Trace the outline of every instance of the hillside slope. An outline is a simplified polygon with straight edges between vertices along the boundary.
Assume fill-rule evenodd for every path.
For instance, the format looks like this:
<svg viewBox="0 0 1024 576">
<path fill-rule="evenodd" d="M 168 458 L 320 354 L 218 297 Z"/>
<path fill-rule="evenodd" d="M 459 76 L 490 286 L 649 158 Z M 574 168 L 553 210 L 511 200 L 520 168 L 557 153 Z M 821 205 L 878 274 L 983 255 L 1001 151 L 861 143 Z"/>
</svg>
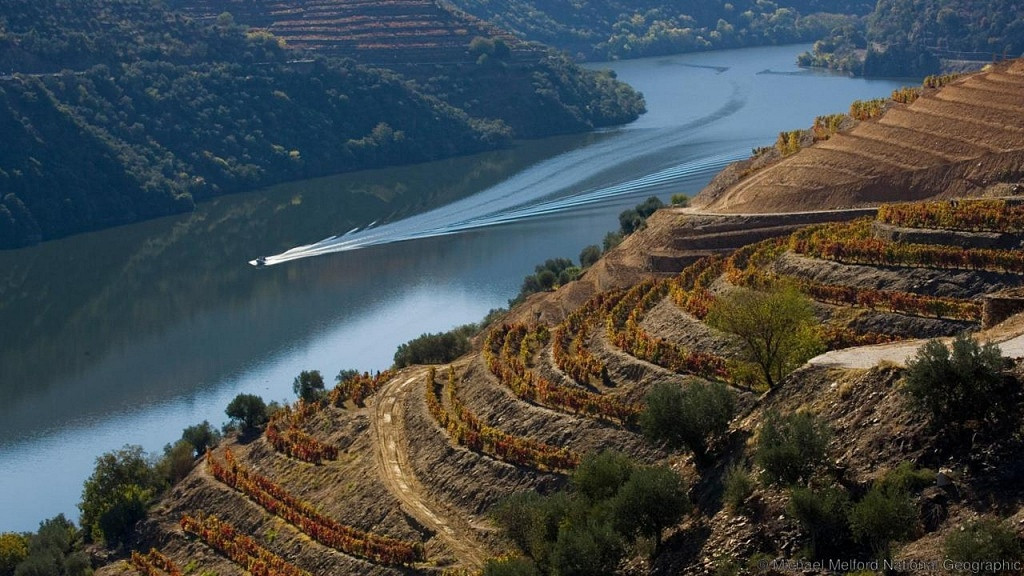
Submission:
<svg viewBox="0 0 1024 576">
<path fill-rule="evenodd" d="M 911 105 L 889 102 L 881 116 L 861 122 L 852 129 L 806 147 L 762 168 L 731 171 L 732 179 L 720 178 L 699 194 L 693 204 L 704 211 L 738 213 L 786 212 L 866 206 L 885 202 L 984 195 L 1000 184 L 1018 183 L 1024 174 L 1024 99 L 1024 61 L 1018 60 L 990 67 L 984 71 L 955 80 L 940 89 L 926 89 Z"/>
</svg>

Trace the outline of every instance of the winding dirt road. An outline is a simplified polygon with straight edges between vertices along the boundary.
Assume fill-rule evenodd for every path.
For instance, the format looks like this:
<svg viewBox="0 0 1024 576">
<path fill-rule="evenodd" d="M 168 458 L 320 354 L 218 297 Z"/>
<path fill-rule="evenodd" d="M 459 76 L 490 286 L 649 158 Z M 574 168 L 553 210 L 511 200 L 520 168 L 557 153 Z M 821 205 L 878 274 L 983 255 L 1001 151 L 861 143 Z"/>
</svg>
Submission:
<svg viewBox="0 0 1024 576">
<path fill-rule="evenodd" d="M 914 357 L 919 349 L 928 340 L 910 340 L 895 343 L 851 348 L 827 352 L 809 360 L 809 364 L 815 365 L 832 366 L 854 369 L 869 369 L 884 361 L 904 366 L 907 360 Z M 994 338 L 989 339 L 981 335 L 981 342 L 993 342 L 998 345 L 1003 355 L 1012 358 L 1019 358 L 1024 357 L 1024 334 L 1009 339 L 1001 340 Z M 948 345 L 953 338 L 940 339 Z"/>
<path fill-rule="evenodd" d="M 488 555 L 486 549 L 477 542 L 472 529 L 463 519 L 451 513 L 440 503 L 430 501 L 415 475 L 409 457 L 405 426 L 405 398 L 415 382 L 424 380 L 429 369 L 424 367 L 411 372 L 406 372 L 391 380 L 378 391 L 372 413 L 373 429 L 375 437 L 376 456 L 382 477 L 387 487 L 402 504 L 405 511 L 423 525 L 437 534 L 454 554 L 459 562 L 477 568 L 482 567 Z"/>
</svg>

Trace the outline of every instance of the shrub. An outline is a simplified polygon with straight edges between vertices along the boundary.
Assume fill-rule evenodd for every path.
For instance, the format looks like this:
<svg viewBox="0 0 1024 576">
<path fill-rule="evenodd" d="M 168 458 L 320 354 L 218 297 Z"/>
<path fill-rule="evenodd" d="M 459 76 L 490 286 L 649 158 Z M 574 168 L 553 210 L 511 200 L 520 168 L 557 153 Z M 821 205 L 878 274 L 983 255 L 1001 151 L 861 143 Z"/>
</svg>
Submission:
<svg viewBox="0 0 1024 576">
<path fill-rule="evenodd" d="M 764 476 L 769 483 L 786 484 L 794 484 L 802 479 L 806 481 L 812 476 L 814 471 L 824 460 L 831 435 L 827 425 L 808 413 L 800 412 L 781 417 L 776 412 L 769 412 L 766 416 L 758 437 L 755 461 L 763 468 Z"/>
<path fill-rule="evenodd" d="M 469 340 L 477 331 L 477 326 L 473 324 L 466 324 L 446 332 L 433 334 L 424 334 L 399 346 L 394 354 L 394 368 L 401 368 L 416 364 L 441 364 L 450 362 L 468 352 L 471 346 Z"/>
<path fill-rule="evenodd" d="M 60 514 L 54 518 L 41 522 L 39 530 L 28 538 L 28 553 L 13 572 L 15 576 L 86 576 L 92 574 L 88 555 L 84 552 L 75 525 Z"/>
<path fill-rule="evenodd" d="M 954 339 L 951 351 L 940 341 L 932 340 L 919 348 L 915 357 L 908 361 L 904 381 L 904 389 L 916 405 L 928 412 L 933 423 L 938 427 L 951 426 L 957 429 L 971 420 L 1002 421 L 1008 414 L 1011 404 L 1005 401 L 1008 393 L 1007 379 L 1004 373 L 1007 363 L 997 346 L 991 343 L 983 345 L 963 334 Z"/>
<path fill-rule="evenodd" d="M 890 545 L 893 540 L 904 540 L 912 535 L 916 524 L 917 510 L 908 493 L 896 488 L 884 488 L 876 483 L 863 499 L 852 507 L 849 514 L 849 521 L 852 533 L 857 540 L 870 546 L 878 557 L 886 559 L 890 558 Z"/>
<path fill-rule="evenodd" d="M 622 242 L 624 237 L 622 233 L 617 231 L 613 231 L 607 233 L 603 239 L 603 251 L 606 253 L 618 246 Z"/>
<path fill-rule="evenodd" d="M 640 417 L 640 424 L 645 436 L 652 441 L 663 442 L 673 448 L 688 446 L 700 460 L 705 458 L 709 441 L 727 430 L 735 411 L 735 399 L 726 386 L 719 382 L 706 383 L 694 381 L 684 388 L 672 383 L 665 382 L 655 385 L 646 400 L 646 406 Z"/>
<path fill-rule="evenodd" d="M 509 558 L 489 559 L 485 565 L 482 574 L 484 576 L 539 576 L 540 574 L 535 563 L 528 558 L 520 557 Z"/>
<path fill-rule="evenodd" d="M 606 500 L 614 496 L 629 479 L 634 470 L 634 465 L 628 457 L 621 453 L 611 450 L 607 450 L 595 455 L 589 455 L 583 459 L 571 477 L 572 486 L 575 492 L 583 496 L 592 502 L 598 502 Z"/>
<path fill-rule="evenodd" d="M 1013 530 L 1000 521 L 989 518 L 982 518 L 952 532 L 945 538 L 944 549 L 946 557 L 953 561 L 969 563 L 990 562 L 997 560 L 1008 562 L 1024 561 L 1024 552 Z M 1012 573 L 1009 569 L 1006 573 Z"/>
<path fill-rule="evenodd" d="M 596 245 L 587 245 L 581 252 L 579 256 L 580 266 L 583 268 L 588 268 L 597 262 L 601 255 L 601 248 Z"/>
<path fill-rule="evenodd" d="M 267 406 L 261 397 L 257 395 L 244 393 L 240 393 L 229 403 L 225 410 L 227 415 L 233 422 L 242 426 L 243 431 L 252 431 L 265 425 L 268 420 L 268 411 Z"/>
<path fill-rule="evenodd" d="M 176 484 L 187 476 L 195 463 L 194 445 L 183 439 L 173 444 L 167 444 L 164 448 L 164 454 L 156 465 L 157 474 L 166 484 L 171 485 Z"/>
<path fill-rule="evenodd" d="M 882 478 L 880 482 L 880 487 L 885 490 L 896 490 L 911 493 L 915 493 L 935 483 L 935 471 L 928 469 L 916 469 L 911 462 L 903 462 L 894 469 L 887 472 Z"/>
<path fill-rule="evenodd" d="M 847 512 L 849 505 L 848 495 L 841 488 L 831 487 L 816 491 L 802 487 L 797 487 L 792 490 L 790 502 L 786 511 L 797 520 L 809 534 L 811 551 L 815 557 L 821 557 L 829 551 L 842 549 L 842 544 L 848 540 L 849 529 L 847 522 Z"/>
<path fill-rule="evenodd" d="M 298 397 L 307 402 L 313 402 L 319 400 L 324 395 L 325 385 L 322 375 L 318 370 L 307 371 L 303 370 L 293 381 L 293 392 Z"/>
<path fill-rule="evenodd" d="M 754 488 L 754 484 L 752 476 L 749 470 L 742 465 L 736 464 L 727 469 L 723 479 L 723 503 L 730 509 L 734 511 L 738 511 L 742 509 L 746 500 L 753 492 Z"/>
<path fill-rule="evenodd" d="M 661 531 L 675 523 L 692 508 L 683 481 L 675 471 L 664 467 L 640 467 L 633 471 L 628 480 L 620 489 L 612 502 L 612 508 L 615 528 L 619 533 L 628 538 L 639 536 L 654 539 L 656 546 L 660 543 Z"/>
<path fill-rule="evenodd" d="M 688 206 L 689 202 L 689 197 L 684 194 L 675 194 L 671 196 L 670 202 L 672 206 L 679 207 L 684 207 Z"/>
</svg>

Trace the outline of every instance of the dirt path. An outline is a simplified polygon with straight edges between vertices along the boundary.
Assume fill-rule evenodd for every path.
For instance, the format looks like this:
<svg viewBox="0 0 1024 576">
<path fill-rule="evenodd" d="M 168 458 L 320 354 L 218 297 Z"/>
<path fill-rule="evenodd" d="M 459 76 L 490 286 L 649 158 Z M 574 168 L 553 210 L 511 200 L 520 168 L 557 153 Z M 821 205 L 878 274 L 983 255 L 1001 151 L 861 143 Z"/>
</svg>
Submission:
<svg viewBox="0 0 1024 576">
<path fill-rule="evenodd" d="M 402 504 L 405 512 L 429 529 L 437 533 L 460 562 L 477 568 L 482 567 L 488 555 L 485 548 L 478 544 L 472 529 L 465 521 L 449 512 L 439 503 L 430 501 L 415 475 L 409 457 L 406 437 L 404 400 L 414 382 L 424 380 L 428 368 L 420 368 L 413 372 L 406 372 L 390 381 L 378 392 L 372 412 L 373 428 L 375 437 L 376 456 L 382 477 L 387 487 Z"/>
<path fill-rule="evenodd" d="M 905 365 L 907 360 L 913 357 L 917 351 L 927 340 L 911 340 L 888 344 L 857 347 L 827 352 L 809 360 L 809 364 L 856 369 L 867 369 L 875 366 L 882 361 L 890 362 L 900 365 Z M 982 334 L 980 339 L 985 342 L 995 342 L 1001 350 L 1004 356 L 1015 358 L 1024 357 L 1024 334 L 1000 341 L 999 337 L 987 338 Z M 943 341 L 948 344 L 953 339 L 944 337 Z"/>
</svg>

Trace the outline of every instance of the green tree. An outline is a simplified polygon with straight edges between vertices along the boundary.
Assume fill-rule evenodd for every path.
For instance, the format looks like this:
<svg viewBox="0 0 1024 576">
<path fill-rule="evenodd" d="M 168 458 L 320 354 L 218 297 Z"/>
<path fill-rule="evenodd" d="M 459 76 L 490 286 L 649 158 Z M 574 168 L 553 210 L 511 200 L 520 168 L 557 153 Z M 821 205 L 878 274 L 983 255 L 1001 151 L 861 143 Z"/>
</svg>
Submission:
<svg viewBox="0 0 1024 576">
<path fill-rule="evenodd" d="M 293 380 L 293 392 L 304 401 L 309 402 L 313 402 L 318 400 L 323 396 L 325 388 L 325 384 L 321 373 L 317 370 L 308 371 L 304 370 Z"/>
<path fill-rule="evenodd" d="M 14 572 L 14 576 L 87 576 L 92 573 L 88 557 L 83 550 L 78 531 L 73 524 L 61 514 L 51 519 L 41 522 L 39 530 L 28 538 L 28 554 L 18 565 Z"/>
<path fill-rule="evenodd" d="M 204 454 L 208 448 L 215 446 L 221 438 L 220 433 L 205 419 L 202 423 L 184 428 L 181 439 L 187 442 L 192 446 L 194 456 L 199 456 Z"/>
<path fill-rule="evenodd" d="M 596 454 L 588 454 L 573 473 L 570 482 L 576 493 L 595 503 L 604 501 L 614 497 L 629 479 L 635 468 L 634 464 L 625 454 L 612 450 L 606 450 Z"/>
<path fill-rule="evenodd" d="M 706 459 L 709 441 L 725 432 L 735 412 L 735 397 L 723 383 L 693 381 L 684 388 L 675 383 L 665 382 L 656 384 L 646 398 L 646 406 L 640 417 L 640 425 L 646 437 L 653 442 L 663 442 L 674 449 L 685 446 L 691 449 L 699 460 Z"/>
<path fill-rule="evenodd" d="M 28 540 L 24 535 L 12 532 L 0 533 L 0 576 L 13 576 L 16 566 L 28 556 Z"/>
<path fill-rule="evenodd" d="M 1011 410 L 1011 405 L 1005 401 L 1011 381 L 1006 375 L 1007 360 L 1002 357 L 1000 349 L 993 343 L 982 345 L 965 334 L 954 338 L 951 351 L 941 341 L 931 340 L 919 348 L 915 357 L 908 361 L 904 379 L 904 389 L 916 405 L 928 412 L 934 424 L 940 427 L 951 425 L 958 428 L 970 420 L 988 420 L 994 423 L 1005 421 Z"/>
<path fill-rule="evenodd" d="M 540 576 L 537 566 L 531 559 L 522 557 L 515 557 L 506 559 L 489 559 L 485 565 L 483 571 L 483 576 Z"/>
<path fill-rule="evenodd" d="M 601 248 L 595 245 L 587 245 L 581 252 L 579 256 L 580 266 L 583 268 L 587 268 L 595 264 L 600 259 L 601 253 Z"/>
<path fill-rule="evenodd" d="M 617 566 L 624 552 L 624 547 L 620 536 L 607 521 L 591 519 L 589 523 L 565 523 L 560 527 L 557 541 L 551 555 L 552 572 L 560 576 L 590 576 L 614 574 Z"/>
<path fill-rule="evenodd" d="M 156 465 L 157 474 L 167 484 L 173 486 L 185 478 L 191 471 L 195 463 L 195 449 L 193 444 L 186 440 L 182 439 L 174 443 L 165 445 L 163 455 Z"/>
<path fill-rule="evenodd" d="M 81 522 L 83 531 L 86 536 L 95 540 L 103 540 L 110 546 L 121 545 L 130 534 L 136 522 L 145 516 L 145 505 L 161 485 L 159 474 L 151 460 L 141 447 L 136 445 L 127 445 L 122 449 L 106 453 L 97 458 L 93 473 L 84 483 L 81 501 L 78 506 L 81 512 Z"/>
<path fill-rule="evenodd" d="M 787 485 L 793 484 L 801 480 L 808 481 L 825 458 L 831 434 L 828 426 L 809 413 L 799 412 L 782 417 L 777 412 L 771 411 L 766 414 L 758 436 L 755 457 L 757 464 L 763 468 L 764 476 L 768 482 Z"/>
<path fill-rule="evenodd" d="M 267 407 L 262 398 L 257 395 L 245 393 L 239 393 L 227 406 L 225 412 L 233 422 L 242 426 L 243 431 L 248 432 L 261 427 L 267 423 L 268 418 Z"/>
<path fill-rule="evenodd" d="M 734 290 L 716 299 L 710 310 L 707 321 L 713 327 L 734 334 L 739 341 L 748 360 L 758 366 L 765 385 L 771 388 L 778 384 L 787 374 L 821 351 L 823 348 L 810 300 L 801 294 L 795 287 L 783 285 L 764 291 L 741 289 Z"/>
<path fill-rule="evenodd" d="M 667 467 L 638 467 L 630 476 L 628 480 L 617 493 L 612 503 L 613 516 L 616 529 L 624 536 L 628 538 L 639 536 L 655 539 L 656 547 L 660 546 L 662 530 L 677 523 L 691 508 L 691 504 L 686 494 L 686 487 L 678 474 Z"/>
<path fill-rule="evenodd" d="M 336 383 L 341 383 L 352 379 L 360 375 L 360 371 L 353 369 L 341 369 L 335 379 Z"/>
</svg>

